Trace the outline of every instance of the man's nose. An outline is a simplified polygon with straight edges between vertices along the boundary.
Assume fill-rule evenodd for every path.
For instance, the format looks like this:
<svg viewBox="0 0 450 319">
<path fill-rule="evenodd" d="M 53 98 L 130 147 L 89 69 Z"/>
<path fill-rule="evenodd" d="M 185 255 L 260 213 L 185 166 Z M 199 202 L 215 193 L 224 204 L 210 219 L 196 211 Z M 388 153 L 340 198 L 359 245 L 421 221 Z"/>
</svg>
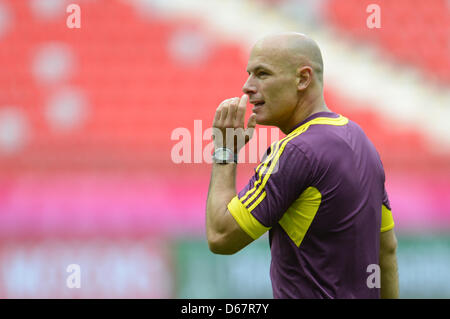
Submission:
<svg viewBox="0 0 450 319">
<path fill-rule="evenodd" d="M 251 80 L 251 77 L 249 77 L 244 85 L 242 89 L 243 93 L 244 93 L 248 95 L 254 94 L 256 93 L 256 89 L 255 85 L 252 84 L 250 80 Z"/>
</svg>

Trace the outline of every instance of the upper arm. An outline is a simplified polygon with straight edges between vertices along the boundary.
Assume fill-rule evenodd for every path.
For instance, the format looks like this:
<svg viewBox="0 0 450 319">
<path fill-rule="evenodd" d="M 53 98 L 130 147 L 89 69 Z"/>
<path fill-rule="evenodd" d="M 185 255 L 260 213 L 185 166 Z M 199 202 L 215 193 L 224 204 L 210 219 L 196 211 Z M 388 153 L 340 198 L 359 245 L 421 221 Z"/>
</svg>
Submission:
<svg viewBox="0 0 450 319">
<path fill-rule="evenodd" d="M 395 254 L 397 247 L 397 239 L 395 235 L 394 229 L 390 229 L 390 230 L 383 232 L 380 233 L 380 257 L 387 255 Z"/>
<path fill-rule="evenodd" d="M 232 215 L 228 209 L 223 215 L 221 220 L 223 227 L 224 231 L 221 233 L 215 233 L 212 238 L 209 242 L 209 247 L 212 252 L 218 254 L 233 254 L 237 252 L 249 244 L 255 239 L 245 232 Z"/>
<path fill-rule="evenodd" d="M 213 251 L 220 253 L 234 253 L 258 238 L 267 231 L 282 218 L 289 206 L 296 200 L 304 185 L 309 171 L 306 166 L 304 155 L 296 148 L 292 148 L 287 144 L 281 151 L 279 146 L 274 143 L 270 149 L 269 156 L 256 168 L 255 173 L 248 183 L 227 205 L 227 210 L 222 219 L 226 230 L 221 234 L 217 234 Z"/>
<path fill-rule="evenodd" d="M 237 198 L 233 199 L 228 208 L 232 214 L 247 233 L 252 234 L 257 238 L 270 228 L 278 223 L 292 204 L 296 201 L 299 196 L 309 185 L 311 168 L 308 160 L 303 152 L 294 145 L 282 143 L 283 139 L 271 146 L 268 157 L 255 169 L 255 173 L 247 185 L 238 193 Z"/>
<path fill-rule="evenodd" d="M 209 248 L 214 252 L 224 254 L 231 254 L 238 251 L 263 234 L 281 219 L 286 211 L 297 198 L 307 184 L 310 168 L 304 153 L 296 147 L 286 143 L 282 140 L 272 144 L 266 157 L 255 170 L 254 174 L 247 185 L 229 202 L 221 220 L 225 230 L 219 234 L 215 234 Z"/>
</svg>

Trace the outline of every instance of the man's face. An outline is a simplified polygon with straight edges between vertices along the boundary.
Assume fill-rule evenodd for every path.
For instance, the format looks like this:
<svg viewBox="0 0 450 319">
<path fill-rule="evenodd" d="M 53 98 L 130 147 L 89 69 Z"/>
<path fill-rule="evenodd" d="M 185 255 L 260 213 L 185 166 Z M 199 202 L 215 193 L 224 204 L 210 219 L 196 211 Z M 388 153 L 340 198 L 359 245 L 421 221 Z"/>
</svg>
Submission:
<svg viewBox="0 0 450 319">
<path fill-rule="evenodd" d="M 247 71 L 249 76 L 243 88 L 243 92 L 248 94 L 250 103 L 254 105 L 253 111 L 256 115 L 256 121 L 258 124 L 267 125 L 281 126 L 288 121 L 298 101 L 296 70 L 288 60 L 285 54 L 277 48 L 272 48 L 261 45 L 255 45 L 251 53 L 247 67 Z"/>
</svg>

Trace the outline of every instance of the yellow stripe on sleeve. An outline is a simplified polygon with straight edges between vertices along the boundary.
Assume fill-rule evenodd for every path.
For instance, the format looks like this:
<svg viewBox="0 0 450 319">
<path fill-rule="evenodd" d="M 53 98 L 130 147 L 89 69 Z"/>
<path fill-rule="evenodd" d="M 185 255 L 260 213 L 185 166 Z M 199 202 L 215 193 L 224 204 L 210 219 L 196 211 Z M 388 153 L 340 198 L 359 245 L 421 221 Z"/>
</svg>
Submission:
<svg viewBox="0 0 450 319">
<path fill-rule="evenodd" d="M 251 237 L 255 240 L 263 234 L 270 229 L 270 227 L 266 227 L 259 222 L 247 209 L 240 201 L 236 195 L 228 205 L 228 209 L 236 221 L 245 232 Z"/>
<path fill-rule="evenodd" d="M 285 138 L 280 141 L 281 145 L 278 150 L 275 157 L 272 162 L 261 184 L 256 190 L 256 183 L 255 187 L 256 191 L 254 193 L 244 204 L 246 206 L 250 204 L 263 190 L 274 169 L 275 168 L 280 157 L 284 150 L 287 143 L 295 137 L 299 135 L 305 131 L 309 127 L 304 127 L 303 130 L 299 131 L 292 135 L 289 135 Z"/>
<path fill-rule="evenodd" d="M 249 212 L 250 212 L 256 207 L 258 206 L 256 205 L 260 205 L 259 204 L 266 196 L 267 195 L 265 191 L 264 191 L 258 199 L 248 208 Z"/>
<path fill-rule="evenodd" d="M 278 145 L 281 141 L 277 142 L 274 142 L 270 147 L 270 153 L 266 159 L 257 167 L 256 171 L 259 175 L 259 177 L 252 188 L 247 191 L 245 195 L 241 198 L 241 201 L 243 201 L 257 189 L 259 184 L 261 183 L 262 176 L 267 168 L 269 162 L 272 160 L 276 153 L 278 149 Z M 262 167 L 262 168 L 259 167 L 263 166 Z M 274 147 L 275 144 L 275 149 Z"/>
<path fill-rule="evenodd" d="M 241 200 L 247 200 L 244 202 L 244 206 L 248 206 L 252 201 L 256 199 L 263 190 L 285 148 L 287 143 L 294 138 L 298 136 L 307 130 L 312 125 L 320 124 L 327 125 L 331 125 L 342 126 L 348 124 L 348 119 L 341 115 L 337 118 L 324 118 L 322 117 L 316 118 L 302 125 L 289 134 L 284 138 L 278 142 L 276 147 L 273 153 L 275 155 L 269 168 L 261 183 L 262 172 L 260 173 L 260 177 L 251 190 L 247 192 Z M 253 193 L 251 197 L 247 199 L 248 196 Z M 252 209 L 254 209 L 256 205 L 252 205 Z M 258 203 L 261 201 L 259 199 Z"/>
<path fill-rule="evenodd" d="M 381 228 L 380 232 L 384 232 L 393 229 L 395 224 L 393 219 L 392 212 L 384 205 L 382 205 L 382 213 Z"/>
</svg>

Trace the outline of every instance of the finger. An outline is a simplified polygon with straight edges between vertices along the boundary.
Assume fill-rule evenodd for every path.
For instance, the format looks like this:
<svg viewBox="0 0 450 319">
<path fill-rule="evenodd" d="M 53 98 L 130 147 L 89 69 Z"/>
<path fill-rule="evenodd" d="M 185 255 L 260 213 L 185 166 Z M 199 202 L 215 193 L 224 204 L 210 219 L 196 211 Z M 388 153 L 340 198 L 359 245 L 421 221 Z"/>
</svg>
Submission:
<svg viewBox="0 0 450 319">
<path fill-rule="evenodd" d="M 234 123 L 236 127 L 244 127 L 245 114 L 248 101 L 248 96 L 249 95 L 245 94 L 240 99 L 236 114 L 235 123 Z"/>
<path fill-rule="evenodd" d="M 225 119 L 221 116 L 223 112 L 224 107 L 228 107 L 229 101 L 232 99 L 226 99 L 222 101 L 217 108 L 216 111 L 218 114 L 218 120 L 223 120 Z"/>
<path fill-rule="evenodd" d="M 234 122 L 234 119 L 236 115 L 236 112 L 238 101 L 237 97 L 232 99 L 230 99 L 228 113 L 227 112 L 227 117 L 225 121 L 227 126 L 232 126 Z"/>
<path fill-rule="evenodd" d="M 225 121 L 227 117 L 228 111 L 229 108 L 228 103 L 223 103 L 222 108 L 221 106 L 220 121 Z"/>
<path fill-rule="evenodd" d="M 240 107 L 244 107 L 244 109 L 247 105 L 248 101 L 249 98 L 247 94 L 243 94 L 241 98 L 240 97 L 239 105 Z"/>
<path fill-rule="evenodd" d="M 220 119 L 221 111 L 220 104 L 219 106 L 216 110 L 213 121 L 213 127 L 217 125 Z"/>
<path fill-rule="evenodd" d="M 239 106 L 240 99 L 239 97 L 235 97 L 233 100 L 234 106 L 234 110 L 233 108 L 234 113 L 232 118 L 233 122 L 236 117 L 236 113 L 238 109 L 238 104 Z"/>
</svg>

